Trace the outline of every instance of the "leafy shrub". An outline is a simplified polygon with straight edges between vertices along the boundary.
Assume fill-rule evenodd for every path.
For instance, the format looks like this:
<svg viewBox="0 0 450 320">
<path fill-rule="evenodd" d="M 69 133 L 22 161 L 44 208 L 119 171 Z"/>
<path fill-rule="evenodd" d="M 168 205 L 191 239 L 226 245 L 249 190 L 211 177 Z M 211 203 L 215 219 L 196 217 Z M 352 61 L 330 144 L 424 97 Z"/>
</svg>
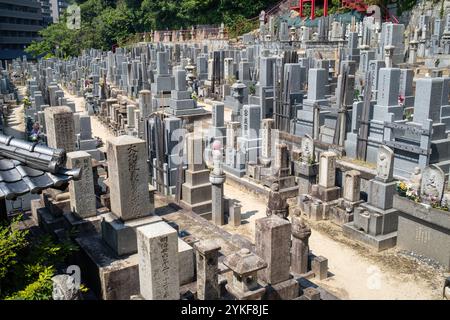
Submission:
<svg viewBox="0 0 450 320">
<path fill-rule="evenodd" d="M 4 224 L 0 226 L 0 299 L 29 300 L 47 300 L 51 299 L 52 293 L 52 283 L 51 278 L 57 273 L 57 268 L 63 265 L 66 258 L 77 249 L 71 242 L 59 243 L 55 243 L 53 239 L 48 235 L 38 236 L 32 236 L 28 230 L 20 230 L 18 227 L 21 217 L 18 217 L 9 224 Z"/>
</svg>

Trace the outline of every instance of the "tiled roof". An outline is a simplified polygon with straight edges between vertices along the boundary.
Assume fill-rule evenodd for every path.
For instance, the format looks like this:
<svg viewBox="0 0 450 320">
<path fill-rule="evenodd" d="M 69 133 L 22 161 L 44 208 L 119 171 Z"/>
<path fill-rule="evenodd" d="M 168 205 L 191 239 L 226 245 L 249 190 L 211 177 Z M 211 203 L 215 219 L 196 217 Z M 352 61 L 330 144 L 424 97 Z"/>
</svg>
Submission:
<svg viewBox="0 0 450 320">
<path fill-rule="evenodd" d="M 80 178 L 81 174 L 80 168 L 71 170 L 64 167 L 66 159 L 66 154 L 64 150 L 50 148 L 44 145 L 29 142 L 0 134 L 0 198 L 13 199 L 29 192 L 34 193 L 38 193 L 47 188 L 52 187 L 58 188 L 63 186 L 71 180 Z"/>
</svg>

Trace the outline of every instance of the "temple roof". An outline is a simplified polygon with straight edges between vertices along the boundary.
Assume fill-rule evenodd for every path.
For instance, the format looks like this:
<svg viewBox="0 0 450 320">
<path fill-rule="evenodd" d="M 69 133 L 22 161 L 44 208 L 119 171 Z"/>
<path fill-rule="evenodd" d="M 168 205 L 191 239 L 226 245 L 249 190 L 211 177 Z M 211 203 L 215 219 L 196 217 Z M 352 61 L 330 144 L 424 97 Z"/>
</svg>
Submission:
<svg viewBox="0 0 450 320">
<path fill-rule="evenodd" d="M 81 175 L 80 169 L 68 169 L 64 167 L 66 159 L 66 154 L 64 150 L 50 148 L 44 145 L 29 142 L 0 134 L 0 198 L 14 199 L 29 192 L 34 193 L 39 193 L 43 190 L 50 187 L 60 188 L 73 179 L 78 180 Z"/>
</svg>

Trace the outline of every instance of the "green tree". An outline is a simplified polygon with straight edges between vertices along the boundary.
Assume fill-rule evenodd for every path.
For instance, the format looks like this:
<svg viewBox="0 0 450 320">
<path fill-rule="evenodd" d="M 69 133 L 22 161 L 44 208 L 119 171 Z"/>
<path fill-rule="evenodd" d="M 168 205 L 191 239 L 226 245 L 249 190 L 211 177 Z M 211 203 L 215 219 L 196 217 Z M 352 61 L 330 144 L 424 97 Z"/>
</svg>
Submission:
<svg viewBox="0 0 450 320">
<path fill-rule="evenodd" d="M 51 299 L 52 291 L 52 283 L 51 279 L 56 273 L 58 266 L 62 266 L 66 258 L 77 249 L 71 242 L 55 243 L 51 237 L 47 235 L 36 237 L 32 237 L 28 230 L 19 230 L 19 224 L 20 218 L 16 218 L 11 224 L 4 224 L 0 226 L 0 299 L 42 300 Z"/>
<path fill-rule="evenodd" d="M 113 45 L 124 44 L 133 34 L 154 30 L 189 28 L 194 25 L 205 24 L 218 25 L 222 22 L 237 35 L 247 32 L 256 26 L 255 19 L 248 20 L 257 16 L 261 10 L 265 9 L 278 2 L 277 0 L 258 0 L 251 2 L 244 0 L 161 0 L 157 1 L 151 0 L 79 0 L 75 2 L 81 7 L 81 29 L 77 30 L 68 29 L 66 25 L 66 16 L 58 23 L 50 26 L 40 32 L 42 40 L 31 44 L 26 51 L 36 57 L 41 56 L 47 57 L 58 56 L 63 58 L 81 54 L 82 49 L 91 48 L 110 50 Z"/>
<path fill-rule="evenodd" d="M 60 23 L 53 24 L 39 32 L 42 39 L 38 41 L 34 41 L 27 47 L 26 51 L 34 56 L 40 56 L 51 57 L 55 56 L 64 57 L 74 55 L 79 53 L 79 47 L 77 41 L 73 41 L 76 39 L 76 32 L 67 28 L 64 18 Z"/>
</svg>

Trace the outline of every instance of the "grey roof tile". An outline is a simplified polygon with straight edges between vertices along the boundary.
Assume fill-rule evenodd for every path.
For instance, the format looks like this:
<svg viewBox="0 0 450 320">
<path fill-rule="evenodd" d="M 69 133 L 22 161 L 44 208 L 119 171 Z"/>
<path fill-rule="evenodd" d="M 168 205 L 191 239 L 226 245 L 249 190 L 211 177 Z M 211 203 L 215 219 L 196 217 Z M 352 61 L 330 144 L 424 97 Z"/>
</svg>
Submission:
<svg viewBox="0 0 450 320">
<path fill-rule="evenodd" d="M 40 145 L 0 134 L 0 198 L 13 199 L 29 192 L 34 193 L 38 193 L 47 188 L 52 187 L 58 188 L 63 186 L 71 180 L 78 179 L 81 175 L 81 171 L 78 169 L 73 170 L 65 168 L 66 154 L 64 150 L 50 148 L 44 145 Z"/>
</svg>

